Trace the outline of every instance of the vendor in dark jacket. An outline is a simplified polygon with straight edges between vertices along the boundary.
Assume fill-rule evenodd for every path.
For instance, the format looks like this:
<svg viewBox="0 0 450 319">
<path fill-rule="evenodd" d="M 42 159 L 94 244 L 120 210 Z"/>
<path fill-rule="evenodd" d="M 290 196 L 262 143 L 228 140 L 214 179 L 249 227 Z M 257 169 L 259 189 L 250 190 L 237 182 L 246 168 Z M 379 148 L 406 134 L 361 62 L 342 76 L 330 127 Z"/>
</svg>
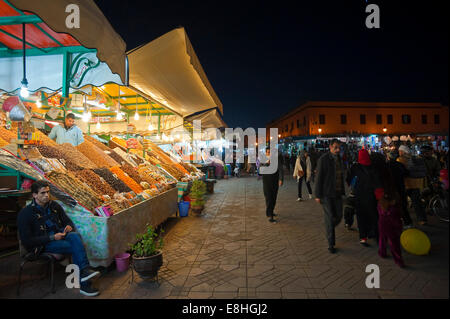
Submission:
<svg viewBox="0 0 450 319">
<path fill-rule="evenodd" d="M 83 243 L 79 234 L 74 231 L 75 227 L 71 220 L 66 215 L 63 208 L 57 203 L 49 199 L 50 188 L 47 181 L 38 181 L 32 184 L 31 190 L 33 197 L 32 203 L 24 208 L 19 212 L 17 224 L 21 241 L 27 251 L 38 255 L 43 252 L 59 254 L 72 254 L 73 262 L 79 267 L 80 273 L 80 293 L 89 296 L 95 296 L 99 294 L 98 290 L 92 287 L 89 280 L 100 273 L 91 269 L 89 263 Z"/>
<path fill-rule="evenodd" d="M 328 249 L 330 253 L 335 253 L 335 227 L 341 222 L 343 215 L 343 203 L 342 196 L 345 195 L 345 189 L 344 182 L 345 178 L 344 165 L 342 159 L 339 155 L 340 151 L 340 141 L 337 139 L 333 139 L 329 145 L 330 152 L 322 155 L 319 159 L 317 165 L 317 173 L 314 190 L 315 200 L 322 205 L 324 211 L 324 215 L 326 235 L 328 242 Z"/>
</svg>

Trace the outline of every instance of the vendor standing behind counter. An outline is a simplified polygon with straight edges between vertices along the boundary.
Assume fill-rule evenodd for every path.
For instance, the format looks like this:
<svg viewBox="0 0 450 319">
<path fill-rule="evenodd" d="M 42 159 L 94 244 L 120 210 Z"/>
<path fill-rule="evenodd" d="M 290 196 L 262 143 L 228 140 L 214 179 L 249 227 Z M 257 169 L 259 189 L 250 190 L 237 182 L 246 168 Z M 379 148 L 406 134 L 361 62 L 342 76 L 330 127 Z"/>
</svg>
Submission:
<svg viewBox="0 0 450 319">
<path fill-rule="evenodd" d="M 56 137 L 56 143 L 59 144 L 69 143 L 74 146 L 78 146 L 80 144 L 84 142 L 83 134 L 80 128 L 75 125 L 75 116 L 72 112 L 66 115 L 64 123 L 64 127 L 60 125 L 57 125 L 53 127 L 48 137 L 54 140 Z"/>
</svg>

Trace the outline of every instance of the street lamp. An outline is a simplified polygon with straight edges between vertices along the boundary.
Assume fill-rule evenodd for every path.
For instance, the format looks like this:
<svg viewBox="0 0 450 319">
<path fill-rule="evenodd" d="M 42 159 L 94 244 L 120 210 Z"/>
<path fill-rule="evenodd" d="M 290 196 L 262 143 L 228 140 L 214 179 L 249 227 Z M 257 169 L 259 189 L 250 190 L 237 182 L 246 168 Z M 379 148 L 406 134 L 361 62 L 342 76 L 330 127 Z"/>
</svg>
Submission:
<svg viewBox="0 0 450 319">
<path fill-rule="evenodd" d="M 387 128 L 385 126 L 383 129 L 384 134 L 385 133 L 387 132 Z"/>
<path fill-rule="evenodd" d="M 322 131 L 322 130 L 319 126 L 318 132 L 321 133 Z"/>
</svg>

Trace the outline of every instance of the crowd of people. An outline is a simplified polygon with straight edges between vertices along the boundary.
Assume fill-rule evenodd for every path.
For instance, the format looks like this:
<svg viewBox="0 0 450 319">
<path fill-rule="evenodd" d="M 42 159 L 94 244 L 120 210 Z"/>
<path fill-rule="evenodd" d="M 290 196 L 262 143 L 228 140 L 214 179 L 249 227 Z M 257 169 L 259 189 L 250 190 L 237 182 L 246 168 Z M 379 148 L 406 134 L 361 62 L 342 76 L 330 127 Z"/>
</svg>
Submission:
<svg viewBox="0 0 450 319">
<path fill-rule="evenodd" d="M 298 181 L 298 202 L 307 199 L 302 193 L 303 182 L 305 182 L 309 197 L 321 204 L 324 212 L 325 230 L 329 253 L 335 253 L 335 227 L 344 219 L 346 230 L 353 231 L 354 220 L 356 216 L 360 245 L 369 246 L 369 238 L 377 241 L 379 257 L 385 258 L 388 245 L 397 265 L 404 267 L 400 245 L 400 236 L 403 230 L 414 226 L 409 211 L 410 206 L 415 214 L 418 226 L 427 225 L 427 216 L 422 198 L 423 190 L 428 188 L 437 180 L 445 176 L 448 190 L 448 151 L 435 151 L 431 145 L 423 145 L 420 149 L 420 155 L 414 155 L 413 149 L 405 144 L 398 144 L 394 147 L 374 150 L 362 147 L 357 149 L 353 143 L 350 147 L 334 138 L 329 144 L 329 150 L 320 152 L 313 148 L 301 150 L 297 156 L 292 156 L 279 154 L 281 158 L 279 171 L 269 177 L 263 176 L 264 192 L 268 206 L 267 214 L 271 223 L 276 222 L 273 211 L 279 186 L 283 184 L 283 169 L 287 170 Z"/>
</svg>

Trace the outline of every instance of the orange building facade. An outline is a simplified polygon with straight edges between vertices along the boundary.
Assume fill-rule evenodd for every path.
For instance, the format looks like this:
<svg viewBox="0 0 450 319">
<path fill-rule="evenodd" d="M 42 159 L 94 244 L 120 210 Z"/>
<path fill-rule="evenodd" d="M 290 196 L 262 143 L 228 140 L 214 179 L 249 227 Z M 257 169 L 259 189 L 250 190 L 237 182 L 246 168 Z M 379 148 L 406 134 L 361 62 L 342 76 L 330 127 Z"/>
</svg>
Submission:
<svg viewBox="0 0 450 319">
<path fill-rule="evenodd" d="M 374 134 L 379 135 L 411 135 L 424 134 L 448 136 L 449 126 L 449 108 L 438 103 L 400 103 L 378 102 L 342 102 L 320 101 L 310 101 L 300 106 L 279 118 L 267 124 L 266 128 L 278 128 L 279 139 L 284 139 L 288 137 L 327 136 L 368 135 Z"/>
</svg>

